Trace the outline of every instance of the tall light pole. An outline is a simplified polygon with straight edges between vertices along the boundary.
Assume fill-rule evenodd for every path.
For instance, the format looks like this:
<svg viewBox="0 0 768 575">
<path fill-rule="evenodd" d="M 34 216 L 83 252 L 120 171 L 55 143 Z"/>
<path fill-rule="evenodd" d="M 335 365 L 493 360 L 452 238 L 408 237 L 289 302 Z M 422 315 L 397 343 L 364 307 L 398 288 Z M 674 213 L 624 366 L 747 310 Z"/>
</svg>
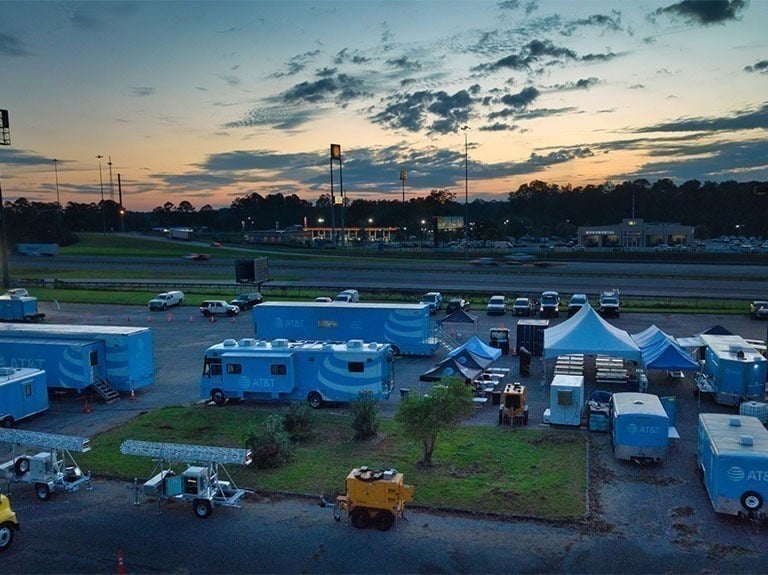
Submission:
<svg viewBox="0 0 768 575">
<path fill-rule="evenodd" d="M 10 286 L 10 276 L 8 264 L 7 235 L 6 232 L 6 220 L 4 212 L 4 204 L 2 194 L 2 186 L 0 181 L 0 261 L 2 265 L 2 287 L 7 290 Z M 11 142 L 9 124 L 9 115 L 8 110 L 2 109 L 0 112 L 0 145 L 5 145 L 10 146 Z"/>
<path fill-rule="evenodd" d="M 469 215 L 468 192 L 468 139 L 467 141 L 468 131 L 472 129 L 466 125 L 465 125 L 460 128 L 464 132 L 465 138 L 465 216 L 464 220 L 465 236 L 465 257 L 468 257 L 469 231 Z"/>
<path fill-rule="evenodd" d="M 59 192 L 59 183 L 58 178 L 57 163 L 57 159 L 54 158 L 52 161 L 54 166 L 55 175 L 56 195 L 58 205 L 61 207 Z"/>
<path fill-rule="evenodd" d="M 110 187 L 110 200 L 114 201 L 114 189 L 112 173 L 112 165 L 111 154 L 108 158 L 109 177 Z"/>
<path fill-rule="evenodd" d="M 104 193 L 103 184 L 102 169 L 102 165 L 101 161 L 103 157 L 102 155 L 97 155 L 96 157 L 99 161 L 100 190 L 101 196 L 100 209 L 102 213 L 103 229 L 103 234 L 106 234 L 106 222 L 104 210 Z"/>
</svg>

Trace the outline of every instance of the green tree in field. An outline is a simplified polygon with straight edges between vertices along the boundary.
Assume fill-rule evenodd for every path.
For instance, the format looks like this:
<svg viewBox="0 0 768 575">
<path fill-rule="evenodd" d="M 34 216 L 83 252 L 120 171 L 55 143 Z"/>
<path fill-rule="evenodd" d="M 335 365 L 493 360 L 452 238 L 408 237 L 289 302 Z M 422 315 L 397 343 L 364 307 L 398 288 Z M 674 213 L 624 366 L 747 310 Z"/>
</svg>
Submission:
<svg viewBox="0 0 768 575">
<path fill-rule="evenodd" d="M 427 466 L 432 465 L 432 458 L 438 436 L 442 432 L 448 432 L 458 427 L 461 422 L 473 412 L 472 393 L 470 387 L 459 379 L 448 380 L 447 385 L 435 385 L 429 394 L 422 397 L 410 396 L 401 401 L 395 419 L 413 439 L 422 442 L 424 449 L 423 458 L 420 464 Z"/>
</svg>

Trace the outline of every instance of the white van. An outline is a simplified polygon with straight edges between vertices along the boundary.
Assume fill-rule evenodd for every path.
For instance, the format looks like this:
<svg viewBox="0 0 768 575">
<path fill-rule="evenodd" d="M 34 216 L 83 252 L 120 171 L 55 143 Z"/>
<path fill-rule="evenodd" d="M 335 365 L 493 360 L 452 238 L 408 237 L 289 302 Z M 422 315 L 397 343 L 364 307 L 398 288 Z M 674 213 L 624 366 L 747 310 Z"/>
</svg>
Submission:
<svg viewBox="0 0 768 575">
<path fill-rule="evenodd" d="M 347 289 L 339 293 L 334 299 L 335 302 L 355 303 L 359 303 L 359 294 L 357 290 L 351 289 Z"/>
</svg>

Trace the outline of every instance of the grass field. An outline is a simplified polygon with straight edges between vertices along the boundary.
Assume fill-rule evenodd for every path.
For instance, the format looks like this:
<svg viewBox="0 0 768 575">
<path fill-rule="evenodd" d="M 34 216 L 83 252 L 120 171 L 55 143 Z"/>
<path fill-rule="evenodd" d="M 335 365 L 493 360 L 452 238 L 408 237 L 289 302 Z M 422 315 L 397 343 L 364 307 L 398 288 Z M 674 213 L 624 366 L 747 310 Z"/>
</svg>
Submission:
<svg viewBox="0 0 768 575">
<path fill-rule="evenodd" d="M 316 432 L 309 442 L 298 445 L 292 463 L 283 468 L 272 470 L 227 466 L 239 487 L 258 490 L 273 490 L 330 497 L 342 491 L 346 475 L 353 467 L 394 468 L 403 472 L 407 483 L 415 486 L 415 503 L 426 507 L 461 510 L 510 516 L 531 516 L 554 519 L 575 518 L 584 514 L 586 505 L 586 437 L 578 432 L 469 426 L 439 437 L 432 467 L 424 468 L 418 465 L 423 448 L 407 438 L 394 420 L 380 420 L 379 436 L 364 442 L 352 440 L 351 415 L 325 410 L 316 414 Z M 91 439 L 92 450 L 77 457 L 80 466 L 98 475 L 128 480 L 149 478 L 154 465 L 150 459 L 119 454 L 119 445 L 126 439 L 242 448 L 249 432 L 262 430 L 270 410 L 262 407 L 235 405 L 221 408 L 207 406 L 171 407 L 144 414 L 121 426 Z"/>
</svg>

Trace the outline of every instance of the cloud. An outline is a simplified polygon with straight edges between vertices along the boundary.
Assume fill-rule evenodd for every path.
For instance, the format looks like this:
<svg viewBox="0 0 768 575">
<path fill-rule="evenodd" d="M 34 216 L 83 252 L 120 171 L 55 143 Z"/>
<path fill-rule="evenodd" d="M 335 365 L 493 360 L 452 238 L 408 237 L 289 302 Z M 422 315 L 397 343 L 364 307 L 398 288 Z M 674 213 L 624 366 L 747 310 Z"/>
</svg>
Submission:
<svg viewBox="0 0 768 575">
<path fill-rule="evenodd" d="M 15 57 L 20 56 L 26 56 L 30 54 L 24 46 L 23 42 L 17 38 L 8 34 L 0 33 L 0 56 L 11 56 Z"/>
<path fill-rule="evenodd" d="M 364 90 L 362 81 L 346 74 L 338 74 L 334 75 L 326 75 L 315 81 L 305 81 L 295 85 L 281 95 L 283 102 L 290 104 L 302 103 L 317 103 L 333 101 L 340 104 L 356 99 L 370 96 L 370 93 Z M 326 72 L 321 71 L 321 76 Z"/>
<path fill-rule="evenodd" d="M 404 56 L 400 57 L 386 60 L 386 64 L 400 69 L 406 71 L 417 71 L 422 68 L 421 64 Z"/>
<path fill-rule="evenodd" d="M 298 74 L 304 70 L 310 62 L 314 60 L 320 53 L 319 49 L 313 51 L 309 51 L 295 56 L 290 59 L 287 64 L 287 70 L 279 72 L 275 72 L 272 76 L 274 78 L 279 78 L 291 76 Z"/>
<path fill-rule="evenodd" d="M 297 128 L 322 114 L 322 110 L 318 107 L 308 108 L 301 108 L 294 106 L 281 105 L 269 105 L 253 108 L 241 119 L 226 123 L 222 126 L 227 129 L 255 127 L 273 127 L 277 129 L 290 130 Z"/>
<path fill-rule="evenodd" d="M 155 89 L 150 87 L 132 87 L 129 91 L 130 95 L 134 97 L 143 97 L 150 96 L 155 94 Z"/>
<path fill-rule="evenodd" d="M 768 104 L 764 104 L 761 108 L 754 110 L 747 110 L 739 111 L 729 117 L 680 119 L 676 121 L 653 125 L 634 130 L 638 133 L 663 132 L 685 132 L 694 131 L 715 132 L 735 130 L 768 129 Z"/>
<path fill-rule="evenodd" d="M 749 65 L 744 67 L 744 71 L 751 73 L 753 72 L 762 73 L 768 73 L 768 60 L 761 60 L 753 65 Z"/>
<path fill-rule="evenodd" d="M 668 14 L 681 17 L 690 23 L 706 25 L 717 24 L 721 24 L 730 20 L 736 20 L 741 12 L 746 8 L 747 4 L 744 0 L 708 0 L 704 1 L 696 0 L 684 0 L 675 4 L 662 8 L 656 9 L 655 14 Z"/>
<path fill-rule="evenodd" d="M 435 92 L 423 90 L 418 92 L 392 95 L 386 100 L 390 102 L 381 112 L 374 115 L 371 119 L 374 123 L 383 124 L 396 129 L 404 129 L 412 132 L 427 129 L 431 132 L 443 134 L 450 133 L 457 131 L 460 125 L 466 123 L 474 102 L 469 91 L 463 90 L 450 94 L 444 91 Z M 473 86 L 471 90 L 475 90 L 477 86 Z"/>
<path fill-rule="evenodd" d="M 515 108 L 525 108 L 537 98 L 541 94 L 535 87 L 527 87 L 516 94 L 509 94 L 502 96 L 501 101 L 506 105 Z"/>
<path fill-rule="evenodd" d="M 536 39 L 531 41 L 527 44 L 517 53 L 510 54 L 493 62 L 479 65 L 472 68 L 471 71 L 477 73 L 491 73 L 507 69 L 518 70 L 526 70 L 530 69 L 532 65 L 538 63 L 547 58 L 553 59 L 556 62 L 571 60 L 576 60 L 577 56 L 575 52 L 567 48 L 556 45 L 548 40 L 540 40 Z"/>
</svg>

